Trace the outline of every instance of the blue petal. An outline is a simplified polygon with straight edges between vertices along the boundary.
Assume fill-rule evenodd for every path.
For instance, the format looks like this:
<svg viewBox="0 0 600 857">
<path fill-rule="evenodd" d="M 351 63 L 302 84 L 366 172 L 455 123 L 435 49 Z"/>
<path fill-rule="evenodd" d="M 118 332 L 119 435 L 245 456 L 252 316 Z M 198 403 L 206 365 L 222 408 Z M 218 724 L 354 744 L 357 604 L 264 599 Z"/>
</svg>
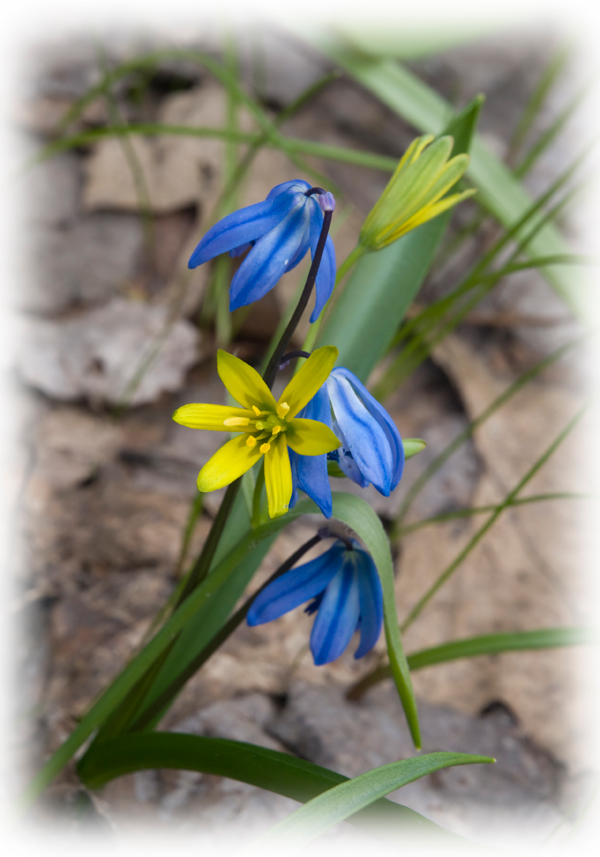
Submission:
<svg viewBox="0 0 600 857">
<path fill-rule="evenodd" d="M 331 548 L 312 561 L 292 569 L 275 580 L 259 594 L 251 606 L 247 618 L 247 623 L 252 626 L 258 625 L 275 619 L 313 598 L 326 588 L 340 567 L 341 558 L 345 551 L 345 546 L 336 542 Z"/>
<path fill-rule="evenodd" d="M 287 270 L 290 262 L 294 257 L 303 241 L 308 225 L 308 212 L 305 205 L 300 204 L 294 207 L 280 223 L 258 240 L 243 262 L 233 278 L 230 288 L 230 311 L 246 305 L 259 299 L 270 290 Z"/>
<path fill-rule="evenodd" d="M 288 213 L 295 203 L 295 196 L 281 195 L 272 200 L 268 200 L 240 209 L 225 217 L 213 226 L 204 236 L 195 249 L 188 263 L 188 268 L 194 268 L 219 255 L 234 249 L 259 238 L 277 225 Z"/>
<path fill-rule="evenodd" d="M 332 374 L 343 376 L 349 380 L 358 396 L 369 412 L 376 420 L 385 433 L 391 449 L 393 460 L 393 473 L 390 486 L 390 490 L 394 489 L 398 484 L 402 475 L 405 457 L 403 444 L 397 427 L 388 413 L 351 371 L 341 367 L 334 369 Z"/>
<path fill-rule="evenodd" d="M 298 179 L 294 179 L 280 184 L 271 189 L 266 199 L 269 200 L 274 198 L 285 192 L 296 193 L 301 193 L 305 196 L 306 191 L 310 189 L 311 185 L 304 180 Z"/>
<path fill-rule="evenodd" d="M 327 588 L 318 610 L 311 634 L 310 645 L 315 665 L 322 665 L 336 659 L 343 653 L 356 629 L 359 617 L 359 593 L 357 579 L 357 571 L 355 563 L 346 559 L 352 552 L 345 550 L 345 561 Z"/>
<path fill-rule="evenodd" d="M 337 437 L 342 442 L 342 446 L 333 454 L 337 454 L 337 459 L 335 459 L 346 476 L 361 487 L 366 488 L 370 483 L 363 475 L 353 457 L 346 440 L 344 434 L 336 420 L 333 420 L 333 430 Z"/>
<path fill-rule="evenodd" d="M 298 487 L 297 464 L 297 459 L 300 457 L 288 446 L 288 451 L 290 462 L 292 478 L 292 493 L 288 508 L 291 509 L 295 506 L 298 500 Z"/>
<path fill-rule="evenodd" d="M 315 306 L 310 318 L 311 324 L 316 321 L 332 292 L 335 283 L 336 273 L 336 262 L 334 245 L 329 234 L 326 240 L 324 251 L 315 284 L 316 298 Z M 314 257 L 323 222 L 323 214 L 316 200 L 310 205 L 310 232 L 311 254 Z"/>
<path fill-rule="evenodd" d="M 326 518 L 330 518 L 332 514 L 332 498 L 327 467 L 327 455 L 309 456 L 300 456 L 290 449 L 290 460 L 294 462 L 292 466 L 292 474 L 294 489 L 297 487 L 304 491 L 317 505 Z M 297 416 L 319 421 L 332 428 L 330 404 L 325 383 Z"/>
<path fill-rule="evenodd" d="M 363 550 L 355 550 L 355 557 L 358 567 L 358 580 L 360 611 L 360 644 L 354 656 L 357 659 L 363 656 L 373 648 L 379 637 L 383 621 L 383 597 L 381 584 L 377 570 L 371 556 Z"/>
<path fill-rule="evenodd" d="M 331 373 L 327 381 L 328 390 L 335 417 L 344 435 L 347 446 L 363 476 L 382 494 L 389 497 L 391 480 L 393 473 L 393 463 L 392 452 L 385 433 L 377 421 L 367 410 L 354 391 L 349 381 L 343 375 Z"/>
<path fill-rule="evenodd" d="M 327 454 L 314 456 L 298 456 L 297 469 L 298 487 L 306 493 L 316 504 L 326 518 L 330 518 L 332 514 L 332 496 L 327 467 Z M 290 450 L 290 455 L 294 452 Z"/>
</svg>

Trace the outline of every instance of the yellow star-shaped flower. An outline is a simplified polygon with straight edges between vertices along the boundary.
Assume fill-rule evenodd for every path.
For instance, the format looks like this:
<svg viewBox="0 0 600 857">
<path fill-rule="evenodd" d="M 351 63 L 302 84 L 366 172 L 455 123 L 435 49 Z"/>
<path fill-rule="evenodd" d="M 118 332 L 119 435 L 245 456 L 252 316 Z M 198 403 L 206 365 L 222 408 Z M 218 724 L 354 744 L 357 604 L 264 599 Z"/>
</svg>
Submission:
<svg viewBox="0 0 600 857">
<path fill-rule="evenodd" d="M 317 392 L 330 374 L 338 355 L 338 349 L 332 346 L 324 346 L 313 353 L 286 387 L 277 403 L 259 374 L 245 362 L 222 350 L 217 353 L 218 373 L 225 386 L 241 408 L 209 404 L 190 404 L 180 407 L 173 415 L 174 421 L 191 428 L 200 429 L 244 432 L 223 445 L 202 468 L 198 477 L 198 489 L 203 492 L 214 491 L 232 482 L 246 472 L 264 455 L 265 477 L 269 514 L 272 519 L 287 513 L 292 491 L 292 477 L 287 445 L 300 455 L 322 455 L 342 445 L 333 432 L 320 421 L 295 417 Z"/>
</svg>

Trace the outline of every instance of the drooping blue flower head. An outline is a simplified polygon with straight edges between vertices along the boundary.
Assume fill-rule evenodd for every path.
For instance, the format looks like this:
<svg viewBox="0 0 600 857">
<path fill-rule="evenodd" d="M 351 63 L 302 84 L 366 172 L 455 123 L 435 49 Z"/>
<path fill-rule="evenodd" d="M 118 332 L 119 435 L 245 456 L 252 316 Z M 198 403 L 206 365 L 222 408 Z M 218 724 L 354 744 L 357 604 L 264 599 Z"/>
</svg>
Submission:
<svg viewBox="0 0 600 857">
<path fill-rule="evenodd" d="M 258 300 L 274 287 L 283 274 L 293 269 L 304 257 L 309 248 L 314 256 L 323 222 L 323 211 L 320 201 L 322 197 L 326 210 L 332 210 L 336 203 L 330 193 L 306 195 L 311 187 L 306 181 L 298 179 L 279 184 L 271 190 L 265 201 L 241 209 L 223 218 L 207 232 L 195 249 L 188 264 L 188 268 L 194 268 L 225 252 L 238 256 L 250 250 L 232 279 L 230 290 L 230 309 L 234 310 Z M 336 265 L 333 242 L 328 235 L 316 281 L 316 302 L 310 321 L 316 320 L 330 295 L 335 281 Z"/>
<path fill-rule="evenodd" d="M 329 426 L 343 443 L 339 449 L 326 455 L 308 457 L 291 452 L 293 488 L 290 509 L 297 503 L 298 489 L 303 490 L 317 505 L 327 519 L 332 515 L 332 497 L 327 468 L 327 459 L 336 461 L 347 476 L 363 488 L 371 484 L 386 497 L 398 484 L 402 475 L 404 463 L 404 449 L 399 432 L 390 416 L 352 372 L 340 366 L 332 371 L 327 381 L 298 416 L 318 420 Z"/>
<path fill-rule="evenodd" d="M 338 539 L 333 546 L 314 560 L 286 572 L 267 586 L 257 597 L 251 606 L 247 618 L 248 625 L 255 626 L 277 618 L 309 600 L 314 599 L 306 609 L 307 614 L 317 613 L 310 638 L 310 646 L 315 665 L 322 665 L 337 659 L 347 647 L 355 631 L 360 630 L 360 643 L 353 657 L 360 658 L 372 649 L 380 634 L 383 618 L 383 600 L 381 584 L 375 565 L 370 555 L 352 539 L 352 549 Z"/>
<path fill-rule="evenodd" d="M 404 449 L 399 432 L 388 413 L 351 371 L 341 367 L 332 370 L 326 384 L 333 415 L 333 429 L 343 445 L 330 457 L 337 461 L 340 467 L 347 476 L 363 488 L 371 483 L 385 497 L 397 486 L 402 475 L 404 463 Z"/>
</svg>

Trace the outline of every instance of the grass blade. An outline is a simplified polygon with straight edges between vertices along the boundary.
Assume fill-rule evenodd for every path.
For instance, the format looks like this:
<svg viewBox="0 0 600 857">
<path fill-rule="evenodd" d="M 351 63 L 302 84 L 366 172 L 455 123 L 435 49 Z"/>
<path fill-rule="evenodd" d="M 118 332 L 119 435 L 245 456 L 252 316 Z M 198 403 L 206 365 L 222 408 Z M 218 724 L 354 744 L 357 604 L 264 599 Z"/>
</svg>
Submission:
<svg viewBox="0 0 600 857">
<path fill-rule="evenodd" d="M 503 653 L 510 651 L 520 651 L 555 648 L 593 643 L 598 642 L 598 634 L 596 630 L 585 628 L 573 627 L 569 628 L 549 628 L 518 632 L 509 632 L 477 636 L 453 641 L 430 648 L 411 653 L 407 658 L 411 671 L 446 662 L 466 658 Z M 384 679 L 391 677 L 391 670 L 388 664 L 374 670 L 351 688 L 347 695 L 349 699 L 356 700 L 372 687 Z"/>
<path fill-rule="evenodd" d="M 272 828 L 255 842 L 250 850 L 253 855 L 267 846 L 277 845 L 287 852 L 296 853 L 333 826 L 366 807 L 383 796 L 411 782 L 448 767 L 471 764 L 492 763 L 496 760 L 490 757 L 458 753 L 439 752 L 395 762 L 379 767 L 339 785 L 314 798 Z"/>
</svg>

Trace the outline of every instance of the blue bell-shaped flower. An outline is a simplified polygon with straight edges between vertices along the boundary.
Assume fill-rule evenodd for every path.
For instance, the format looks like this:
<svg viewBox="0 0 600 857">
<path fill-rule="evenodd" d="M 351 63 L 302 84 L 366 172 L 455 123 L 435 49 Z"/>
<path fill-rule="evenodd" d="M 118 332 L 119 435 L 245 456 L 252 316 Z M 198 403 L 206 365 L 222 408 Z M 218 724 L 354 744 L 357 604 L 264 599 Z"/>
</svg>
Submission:
<svg viewBox="0 0 600 857">
<path fill-rule="evenodd" d="M 383 595 L 378 573 L 370 554 L 359 548 L 356 540 L 351 540 L 351 547 L 338 539 L 330 548 L 314 560 L 290 570 L 274 580 L 256 597 L 248 612 L 247 621 L 250 626 L 262 624 L 273 620 L 308 601 L 314 599 L 305 611 L 310 614 L 317 613 L 309 642 L 315 665 L 323 665 L 336 659 L 345 651 L 355 631 L 360 630 L 360 643 L 353 657 L 360 658 L 370 651 L 378 640 L 383 620 Z"/>
<path fill-rule="evenodd" d="M 328 457 L 337 462 L 344 473 L 363 488 L 371 483 L 385 497 L 397 486 L 402 475 L 404 463 L 404 449 L 399 432 L 388 413 L 351 371 L 339 366 L 331 372 L 326 385 L 333 414 L 332 429 L 342 442 L 342 446 Z"/>
<path fill-rule="evenodd" d="M 332 211 L 336 203 L 330 193 L 316 193 L 306 181 L 298 179 L 282 183 L 271 190 L 265 201 L 243 208 L 223 218 L 210 229 L 196 247 L 188 264 L 188 268 L 194 268 L 225 252 L 235 257 L 250 249 L 233 278 L 230 287 L 230 310 L 245 306 L 261 298 L 272 289 L 284 273 L 293 269 L 304 257 L 309 248 L 314 256 L 323 223 L 323 207 Z M 310 321 L 315 322 L 331 294 L 335 282 L 336 270 L 335 252 L 332 240 L 328 235 L 315 284 L 316 302 Z"/>
</svg>

